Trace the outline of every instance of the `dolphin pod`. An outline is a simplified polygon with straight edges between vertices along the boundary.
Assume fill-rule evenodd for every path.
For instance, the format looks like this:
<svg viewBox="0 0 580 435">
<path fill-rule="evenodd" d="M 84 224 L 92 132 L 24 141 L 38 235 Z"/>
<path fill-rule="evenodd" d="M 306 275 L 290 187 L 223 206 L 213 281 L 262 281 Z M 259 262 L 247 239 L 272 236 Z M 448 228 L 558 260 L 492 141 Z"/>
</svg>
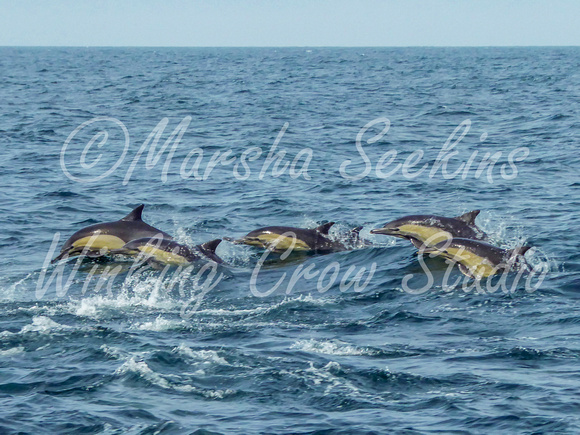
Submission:
<svg viewBox="0 0 580 435">
<path fill-rule="evenodd" d="M 485 242 L 487 235 L 476 226 L 475 219 L 479 214 L 481 210 L 474 210 L 454 218 L 431 215 L 412 215 L 403 217 L 387 223 L 380 228 L 371 230 L 371 234 L 383 234 L 409 240 L 422 253 L 427 253 L 449 259 L 455 263 L 463 274 L 477 280 L 493 275 L 499 272 L 512 270 L 522 265 L 530 269 L 523 256 L 531 247 L 524 246 L 511 250 L 505 250 Z"/>
<path fill-rule="evenodd" d="M 371 234 L 381 234 L 409 240 L 419 251 L 452 260 L 466 276 L 479 280 L 503 270 L 509 270 L 523 265 L 530 269 L 523 256 L 530 247 L 525 246 L 511 250 L 505 250 L 485 242 L 487 235 L 477 227 L 475 220 L 481 210 L 474 210 L 457 217 L 451 218 L 435 215 L 410 215 L 388 222 L 381 227 L 371 230 Z M 175 242 L 172 236 L 142 221 L 143 203 L 123 218 L 117 221 L 96 224 L 81 229 L 73 234 L 64 244 L 59 255 L 53 259 L 51 263 L 77 256 L 95 258 L 116 255 L 138 256 L 152 266 L 158 268 L 163 265 L 179 266 L 193 263 L 204 259 L 219 263 L 224 261 L 214 252 L 223 239 L 218 239 L 192 247 Z M 252 231 L 239 239 L 222 238 L 235 244 L 242 244 L 279 253 L 289 250 L 323 255 L 334 252 L 349 250 L 370 242 L 360 240 L 359 233 L 362 227 L 356 227 L 338 241 L 328 235 L 335 222 L 329 222 L 312 229 L 281 226 L 264 227 Z"/>
<path fill-rule="evenodd" d="M 155 267 L 160 264 L 179 265 L 190 263 L 201 258 L 199 254 L 217 263 L 224 262 L 214 253 L 221 240 L 216 240 L 191 248 L 173 241 L 172 236 L 142 221 L 143 203 L 123 218 L 117 221 L 96 224 L 84 228 L 74 233 L 64 244 L 59 255 L 53 259 L 51 263 L 76 256 L 84 256 L 90 258 L 96 258 L 117 254 L 134 256 L 139 255 Z"/>
</svg>

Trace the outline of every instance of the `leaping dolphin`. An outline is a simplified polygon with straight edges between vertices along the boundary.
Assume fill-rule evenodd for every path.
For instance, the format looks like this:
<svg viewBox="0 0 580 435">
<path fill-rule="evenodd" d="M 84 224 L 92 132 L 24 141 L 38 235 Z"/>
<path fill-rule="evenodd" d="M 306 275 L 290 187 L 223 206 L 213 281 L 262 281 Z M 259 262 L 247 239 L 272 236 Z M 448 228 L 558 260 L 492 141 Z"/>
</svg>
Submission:
<svg viewBox="0 0 580 435">
<path fill-rule="evenodd" d="M 173 239 L 170 235 L 143 222 L 142 218 L 143 204 L 141 204 L 123 218 L 117 221 L 96 224 L 83 228 L 72 235 L 65 243 L 61 250 L 60 254 L 52 260 L 52 263 L 62 259 L 83 254 L 91 258 L 100 257 L 106 255 L 113 249 L 120 249 L 127 243 L 133 240 L 145 237 L 152 237 L 156 236 L 160 238 Z"/>
<path fill-rule="evenodd" d="M 190 248 L 187 246 L 165 238 L 153 237 L 147 237 L 130 241 L 121 248 L 112 250 L 110 254 L 116 254 L 129 255 L 133 256 L 137 255 L 141 256 L 150 263 L 177 266 L 188 265 L 205 257 L 217 263 L 223 263 L 223 260 L 214 252 L 222 239 L 218 239 Z"/>
<path fill-rule="evenodd" d="M 298 251 L 320 253 L 326 253 L 348 249 L 344 244 L 338 241 L 331 240 L 328 236 L 330 228 L 334 225 L 334 222 L 330 222 L 313 229 L 305 229 L 292 227 L 278 226 L 265 227 L 252 231 L 245 236 L 237 240 L 232 241 L 237 244 L 244 244 L 270 250 L 274 252 L 282 252 L 287 250 L 292 247 L 292 251 Z M 352 238 L 358 237 L 358 232 L 361 228 L 356 228 L 350 232 Z"/>
<path fill-rule="evenodd" d="M 510 250 L 502 249 L 484 242 L 470 239 L 454 238 L 436 244 L 431 247 L 426 247 L 420 251 L 424 253 L 431 253 L 454 261 L 465 276 L 479 280 L 497 273 L 514 269 L 521 266 L 531 269 L 525 260 L 524 255 L 531 247 L 529 246 L 523 246 Z"/>
<path fill-rule="evenodd" d="M 417 248 L 421 248 L 427 241 L 430 246 L 452 238 L 461 238 L 479 240 L 484 240 L 487 238 L 486 234 L 477 227 L 475 223 L 475 219 L 481 210 L 474 210 L 454 218 L 432 215 L 414 215 L 408 216 L 386 223 L 382 228 L 371 230 L 371 234 L 380 234 L 389 235 L 410 240 Z"/>
</svg>

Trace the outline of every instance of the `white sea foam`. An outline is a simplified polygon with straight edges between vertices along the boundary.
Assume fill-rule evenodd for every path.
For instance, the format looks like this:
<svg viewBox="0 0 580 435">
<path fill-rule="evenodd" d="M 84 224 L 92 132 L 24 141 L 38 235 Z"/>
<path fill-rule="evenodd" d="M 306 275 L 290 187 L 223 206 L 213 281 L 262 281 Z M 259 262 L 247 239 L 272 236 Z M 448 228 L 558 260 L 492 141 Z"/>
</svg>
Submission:
<svg viewBox="0 0 580 435">
<path fill-rule="evenodd" d="M 151 276 L 145 277 L 141 275 L 134 275 L 124 280 L 118 294 L 101 294 L 83 297 L 82 299 L 74 300 L 69 303 L 69 311 L 78 316 L 96 318 L 100 318 L 109 311 L 125 311 L 137 308 L 165 312 L 173 312 L 180 309 L 184 302 L 172 298 L 168 295 L 170 287 L 175 283 L 173 279 L 160 280 L 155 276 Z"/>
<path fill-rule="evenodd" d="M 69 326 L 60 324 L 45 316 L 34 316 L 32 324 L 24 326 L 20 332 L 21 333 L 35 332 L 42 333 L 47 333 L 55 331 L 59 331 L 72 328 Z"/>
<path fill-rule="evenodd" d="M 482 211 L 476 221 L 478 227 L 484 231 L 489 237 L 489 243 L 494 244 L 504 249 L 513 249 L 521 246 L 528 245 L 529 231 L 524 225 L 519 224 L 514 216 L 502 214 L 500 217 L 496 212 L 490 211 Z M 562 269 L 562 264 L 557 261 L 553 255 L 545 252 L 537 246 L 533 246 L 532 250 L 525 254 L 525 258 L 529 265 L 539 271 L 544 270 L 555 272 Z"/>
<path fill-rule="evenodd" d="M 135 373 L 148 382 L 164 389 L 188 393 L 193 392 L 200 394 L 208 398 L 217 399 L 222 399 L 225 397 L 234 393 L 234 391 L 229 389 L 223 390 L 204 390 L 191 385 L 177 384 L 171 382 L 163 376 L 155 372 L 149 367 L 145 361 L 136 361 L 134 357 L 131 357 L 115 371 L 115 375 L 123 375 L 129 373 Z"/>
<path fill-rule="evenodd" d="M 16 347 L 0 351 L 0 357 L 8 357 L 20 354 L 25 352 L 25 350 L 23 346 L 19 346 L 17 347 Z"/>
<path fill-rule="evenodd" d="M 375 355 L 378 351 L 370 349 L 358 347 L 347 343 L 336 340 L 319 340 L 312 339 L 308 340 L 299 340 L 291 345 L 291 349 L 297 349 L 303 351 L 321 354 L 346 356 L 349 355 Z"/>
<path fill-rule="evenodd" d="M 160 314 L 154 321 L 146 322 L 139 324 L 134 325 L 133 328 L 144 330 L 163 332 L 163 331 L 180 330 L 187 326 L 187 322 L 183 320 L 174 320 L 163 318 Z"/>
<path fill-rule="evenodd" d="M 180 355 L 185 356 L 194 360 L 207 364 L 230 365 L 224 358 L 219 356 L 217 352 L 212 350 L 194 350 L 183 343 L 173 349 L 173 352 L 179 353 Z"/>
<path fill-rule="evenodd" d="M 162 300 L 155 298 L 143 297 L 139 295 L 128 296 L 127 294 L 121 294 L 117 296 L 93 296 L 70 302 L 68 307 L 72 313 L 78 316 L 94 318 L 101 318 L 107 311 L 125 311 L 137 307 L 151 310 L 171 312 L 179 308 L 178 301 L 166 299 Z"/>
<path fill-rule="evenodd" d="M 312 362 L 310 362 L 310 367 L 304 371 L 308 379 L 316 385 L 325 385 L 326 387 L 324 393 L 326 395 L 333 393 L 341 393 L 350 396 L 361 396 L 362 394 L 360 390 L 351 382 L 334 374 L 335 373 L 341 370 L 340 364 L 331 360 L 324 366 L 320 368 L 316 368 Z"/>
<path fill-rule="evenodd" d="M 178 243 L 183 244 L 190 246 L 194 246 L 195 244 L 191 237 L 189 236 L 183 227 L 179 226 L 175 226 L 174 234 L 174 238 Z"/>
<path fill-rule="evenodd" d="M 23 327 L 19 332 L 15 333 L 8 331 L 4 331 L 0 332 L 0 337 L 8 337 L 20 334 L 24 334 L 34 332 L 44 334 L 62 330 L 71 329 L 71 327 L 67 325 L 60 324 L 45 316 L 40 315 L 32 317 L 32 323 Z"/>
<path fill-rule="evenodd" d="M 490 211 L 482 211 L 476 219 L 476 225 L 489 236 L 489 242 L 497 245 L 505 249 L 507 249 L 522 245 L 526 239 L 524 226 L 517 224 L 512 216 L 507 216 L 503 215 L 499 216 L 494 212 Z"/>
<path fill-rule="evenodd" d="M 114 358 L 118 359 L 125 355 L 127 353 L 120 348 L 112 346 L 110 346 L 103 344 L 100 348 L 106 355 Z"/>
<path fill-rule="evenodd" d="M 164 378 L 160 375 L 151 370 L 147 364 L 143 361 L 137 361 L 132 357 L 122 364 L 115 372 L 116 375 L 122 375 L 128 373 L 135 373 L 151 383 L 159 386 L 166 389 L 173 389 L 170 383 Z"/>
<path fill-rule="evenodd" d="M 225 309 L 211 309 L 199 310 L 199 313 L 206 314 L 213 314 L 223 316 L 230 316 L 247 315 L 262 314 L 271 312 L 287 305 L 292 305 L 298 302 L 316 306 L 322 306 L 336 304 L 336 300 L 330 298 L 314 297 L 310 294 L 306 295 L 301 295 L 294 297 L 286 297 L 281 301 L 277 303 L 267 305 L 263 305 L 250 309 L 227 310 Z"/>
<path fill-rule="evenodd" d="M 28 307 L 18 307 L 18 310 L 22 312 L 26 312 L 46 315 L 47 316 L 54 316 L 62 313 L 67 310 L 63 310 L 62 304 L 58 304 L 54 305 L 42 305 L 36 304 L 32 306 Z"/>
<path fill-rule="evenodd" d="M 28 280 L 34 275 L 34 271 L 26 275 L 25 277 L 6 287 L 0 287 L 0 300 L 11 301 L 15 300 L 17 295 L 28 290 L 26 285 Z M 5 277 L 0 277 L 0 282 L 5 282 L 9 280 Z"/>
<path fill-rule="evenodd" d="M 231 265 L 235 265 L 239 267 L 249 267 L 252 259 L 256 253 L 250 246 L 242 245 L 235 245 L 230 242 L 225 241 L 219 244 L 216 250 L 216 254 L 231 266 Z"/>
</svg>

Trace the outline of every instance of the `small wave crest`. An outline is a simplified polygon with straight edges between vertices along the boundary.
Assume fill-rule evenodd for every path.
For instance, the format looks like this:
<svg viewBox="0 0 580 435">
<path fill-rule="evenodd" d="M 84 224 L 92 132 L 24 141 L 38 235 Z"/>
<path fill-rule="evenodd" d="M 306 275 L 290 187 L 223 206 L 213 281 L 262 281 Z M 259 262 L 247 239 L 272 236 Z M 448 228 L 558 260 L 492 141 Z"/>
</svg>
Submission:
<svg viewBox="0 0 580 435">
<path fill-rule="evenodd" d="M 115 371 L 115 375 L 121 376 L 134 375 L 150 384 L 166 390 L 171 390 L 184 393 L 196 393 L 208 399 L 222 399 L 236 392 L 229 389 L 224 390 L 216 389 L 218 390 L 202 389 L 188 384 L 178 383 L 171 381 L 164 376 L 152 370 L 145 361 L 137 361 L 133 356 L 125 362 Z"/>
<path fill-rule="evenodd" d="M 363 355 L 372 356 L 381 353 L 378 350 L 364 347 L 360 347 L 337 340 L 319 340 L 312 339 L 308 340 L 299 340 L 292 344 L 290 348 L 300 350 L 305 352 L 309 352 L 321 354 L 346 356 L 347 355 Z"/>
</svg>

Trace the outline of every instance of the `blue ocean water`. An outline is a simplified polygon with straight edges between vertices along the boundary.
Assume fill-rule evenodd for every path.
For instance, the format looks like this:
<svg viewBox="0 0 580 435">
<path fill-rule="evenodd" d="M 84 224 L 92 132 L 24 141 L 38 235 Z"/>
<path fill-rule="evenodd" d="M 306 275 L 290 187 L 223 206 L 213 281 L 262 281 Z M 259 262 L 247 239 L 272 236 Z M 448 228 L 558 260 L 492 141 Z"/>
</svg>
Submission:
<svg viewBox="0 0 580 435">
<path fill-rule="evenodd" d="M 0 126 L 0 433 L 405 433 L 578 433 L 580 429 L 580 286 L 579 223 L 580 48 L 291 48 L 277 49 L 0 48 Z M 189 244 L 242 235 L 265 225 L 311 227 L 332 220 L 335 239 L 357 225 L 370 245 L 328 255 L 259 262 L 261 252 L 223 241 L 216 252 L 227 262 L 215 270 L 214 278 L 194 272 L 183 277 L 152 270 L 110 272 L 115 263 L 45 265 L 57 233 L 57 250 L 78 228 L 119 219 L 143 202 L 145 221 Z M 535 289 L 511 276 L 509 291 L 442 286 L 446 264 L 437 258 L 425 260 L 436 279 L 426 290 L 418 291 L 427 276 L 409 242 L 369 233 L 389 220 L 414 213 L 453 216 L 481 208 L 477 222 L 501 248 L 532 245 L 527 261 L 548 271 Z M 455 267 L 450 273 L 452 281 L 463 277 Z M 63 280 L 47 281 L 59 269 Z"/>
</svg>

